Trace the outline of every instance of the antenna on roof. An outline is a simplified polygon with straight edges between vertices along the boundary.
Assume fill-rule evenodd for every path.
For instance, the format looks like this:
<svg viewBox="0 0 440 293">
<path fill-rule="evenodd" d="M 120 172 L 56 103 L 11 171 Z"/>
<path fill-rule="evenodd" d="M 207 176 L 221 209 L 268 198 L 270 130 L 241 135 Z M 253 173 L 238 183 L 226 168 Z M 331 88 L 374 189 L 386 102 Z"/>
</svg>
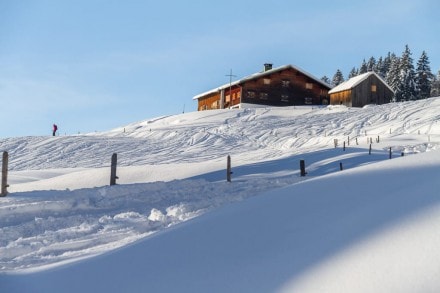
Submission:
<svg viewBox="0 0 440 293">
<path fill-rule="evenodd" d="M 237 76 L 232 74 L 232 69 L 230 69 L 230 73 L 227 75 L 226 76 L 230 78 L 230 85 L 232 82 L 232 77 L 236 77 Z"/>
<path fill-rule="evenodd" d="M 232 74 L 232 69 L 230 69 L 230 73 L 227 75 L 225 75 L 229 77 L 229 95 L 230 103 L 232 103 L 232 77 L 236 77 L 237 76 Z"/>
</svg>

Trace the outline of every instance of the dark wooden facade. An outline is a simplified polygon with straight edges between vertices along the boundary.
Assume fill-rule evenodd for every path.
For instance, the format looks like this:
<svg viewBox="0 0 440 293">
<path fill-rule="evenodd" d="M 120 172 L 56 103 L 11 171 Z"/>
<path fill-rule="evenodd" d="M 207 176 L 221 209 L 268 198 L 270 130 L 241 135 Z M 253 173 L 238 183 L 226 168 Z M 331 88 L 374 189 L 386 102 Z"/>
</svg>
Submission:
<svg viewBox="0 0 440 293">
<path fill-rule="evenodd" d="M 369 104 L 382 104 L 389 103 L 392 99 L 394 95 L 394 91 L 391 88 L 380 76 L 373 72 L 369 72 L 352 78 L 329 91 L 331 105 L 344 105 L 350 107 L 362 107 Z"/>
<path fill-rule="evenodd" d="M 329 97 L 328 92 L 331 87 L 322 81 L 303 71 L 291 65 L 288 65 L 273 69 L 265 63 L 265 71 L 231 83 L 197 96 L 193 98 L 198 101 L 198 110 L 220 109 L 227 108 L 240 107 L 245 104 L 272 106 L 314 105 L 325 105 L 329 103 Z"/>
</svg>

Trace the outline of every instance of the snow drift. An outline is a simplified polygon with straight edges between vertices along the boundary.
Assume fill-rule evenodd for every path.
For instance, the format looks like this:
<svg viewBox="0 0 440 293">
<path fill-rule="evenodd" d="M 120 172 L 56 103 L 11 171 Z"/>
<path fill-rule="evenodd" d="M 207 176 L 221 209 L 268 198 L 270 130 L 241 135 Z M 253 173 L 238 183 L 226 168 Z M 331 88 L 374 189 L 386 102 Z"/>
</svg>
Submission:
<svg viewBox="0 0 440 293">
<path fill-rule="evenodd" d="M 0 141 L 0 148 L 9 151 L 11 158 L 11 194 L 0 200 L 0 272 L 0 288 L 2 292 L 115 292 L 119 291 L 194 292 L 415 292 L 434 292 L 439 290 L 439 239 L 436 235 L 440 214 L 437 191 L 440 156 L 437 150 L 439 138 L 440 98 L 421 101 L 353 109 L 342 107 L 316 108 L 276 108 L 202 112 L 167 117 L 136 123 L 107 132 L 79 136 L 10 138 Z M 109 159 L 114 151 L 121 157 L 119 186 L 108 187 Z M 232 184 L 225 182 L 225 157 L 232 153 L 234 174 Z M 308 176 L 299 177 L 298 161 L 306 159 Z M 368 155 L 370 141 L 374 151 Z M 344 171 L 339 171 L 340 162 L 344 164 Z M 393 159 L 388 159 L 390 147 Z M 344 140 L 348 148 L 342 150 Z M 340 143 L 334 148 L 335 138 Z"/>
</svg>

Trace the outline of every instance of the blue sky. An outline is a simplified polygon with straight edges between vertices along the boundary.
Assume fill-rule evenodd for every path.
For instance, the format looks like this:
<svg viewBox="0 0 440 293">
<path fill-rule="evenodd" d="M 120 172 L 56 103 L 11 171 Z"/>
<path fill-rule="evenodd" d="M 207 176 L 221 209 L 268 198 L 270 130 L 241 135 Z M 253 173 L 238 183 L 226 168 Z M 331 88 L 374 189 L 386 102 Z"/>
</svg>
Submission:
<svg viewBox="0 0 440 293">
<path fill-rule="evenodd" d="M 0 100 L 2 104 L 0 137 L 39 135 L 50 135 L 52 123 L 58 123 L 61 135 L 109 130 L 126 124 L 160 116 L 196 111 L 197 106 L 193 96 L 227 82 L 230 68 L 238 78 L 260 71 L 266 62 L 278 65 L 293 64 L 320 78 L 325 75 L 332 77 L 338 68 L 347 76 L 352 66 L 359 66 L 364 58 L 385 56 L 389 50 L 400 55 L 408 43 L 416 61 L 426 49 L 434 74 L 440 69 L 440 40 L 437 35 L 440 28 L 438 17 L 440 6 L 439 0 L 402 1 L 398 0 L 346 1 L 239 0 L 209 1 L 196 0 L 126 1 L 83 0 L 71 1 L 43 0 L 0 0 Z"/>
</svg>

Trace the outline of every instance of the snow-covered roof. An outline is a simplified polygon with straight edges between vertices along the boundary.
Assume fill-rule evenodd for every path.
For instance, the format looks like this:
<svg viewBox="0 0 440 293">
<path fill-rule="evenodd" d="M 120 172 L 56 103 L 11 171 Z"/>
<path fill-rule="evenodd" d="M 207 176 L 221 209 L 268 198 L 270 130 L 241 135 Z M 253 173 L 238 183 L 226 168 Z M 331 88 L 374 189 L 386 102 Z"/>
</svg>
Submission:
<svg viewBox="0 0 440 293">
<path fill-rule="evenodd" d="M 379 75 L 372 71 L 370 72 L 364 73 L 360 75 L 354 77 L 340 84 L 329 91 L 329 94 L 331 94 L 351 89 L 353 88 L 365 80 L 372 75 L 374 75 L 393 92 L 395 91 L 387 84 L 385 80 L 382 79 Z"/>
<path fill-rule="evenodd" d="M 326 87 L 331 88 L 331 85 L 328 84 L 318 78 L 317 78 L 311 74 L 303 70 L 298 67 L 291 65 L 285 65 L 273 69 L 253 74 L 236 81 L 222 85 L 222 86 L 215 88 L 200 94 L 193 97 L 193 100 L 196 100 L 207 95 L 211 94 L 216 93 L 231 86 L 233 86 L 238 85 L 247 81 L 248 81 L 268 75 L 284 70 L 289 69 L 293 69 L 305 75 Z"/>
</svg>

